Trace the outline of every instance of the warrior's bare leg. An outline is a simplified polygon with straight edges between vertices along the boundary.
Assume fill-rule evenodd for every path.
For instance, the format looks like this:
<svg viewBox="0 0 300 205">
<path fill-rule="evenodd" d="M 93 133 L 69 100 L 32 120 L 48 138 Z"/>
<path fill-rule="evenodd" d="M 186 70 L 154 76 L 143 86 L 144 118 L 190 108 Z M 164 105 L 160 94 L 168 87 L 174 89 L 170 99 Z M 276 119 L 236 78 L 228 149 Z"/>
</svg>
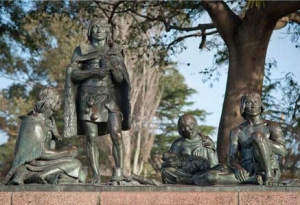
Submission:
<svg viewBox="0 0 300 205">
<path fill-rule="evenodd" d="M 270 158 L 272 150 L 271 150 L 268 145 L 266 136 L 264 134 L 255 132 L 251 135 L 254 154 L 256 160 L 258 161 L 265 172 L 265 176 L 266 178 L 264 182 L 264 184 L 269 185 L 271 185 L 273 181 L 274 177 L 272 173 L 271 160 L 271 156 Z"/>
<path fill-rule="evenodd" d="M 226 185 L 227 184 L 239 184 L 243 183 L 248 184 L 262 184 L 262 179 L 260 175 L 248 176 L 246 180 L 245 181 L 241 181 L 236 178 L 234 173 L 227 171 L 229 170 L 221 171 L 216 170 L 212 170 L 207 172 L 207 179 L 209 183 L 213 185 L 218 184 Z"/>
<path fill-rule="evenodd" d="M 112 152 L 115 161 L 116 167 L 115 173 L 114 174 L 111 179 L 113 181 L 120 181 L 124 179 L 123 172 L 124 163 L 123 156 L 123 152 L 122 133 L 122 123 L 121 125 L 122 120 L 121 115 L 118 113 L 109 113 L 108 122 L 108 127 L 111 138 L 113 143 Z"/>
<path fill-rule="evenodd" d="M 92 170 L 93 176 L 92 183 L 101 183 L 101 179 L 99 167 L 99 153 L 98 148 L 96 143 L 96 139 L 98 135 L 98 125 L 95 123 L 84 121 L 83 123 L 86 136 L 86 143 L 87 155 L 89 159 Z"/>
<path fill-rule="evenodd" d="M 55 164 L 51 167 L 46 169 L 40 174 L 37 175 L 46 183 L 47 179 L 46 178 L 52 175 L 61 175 L 65 174 L 65 171 L 63 170 L 72 170 L 81 169 L 81 163 L 80 161 L 76 159 L 71 159 L 71 158 L 67 160 L 66 161 Z M 81 172 L 81 170 L 79 171 Z M 79 173 L 81 174 L 83 173 Z M 51 183 L 50 181 L 49 183 Z"/>
</svg>

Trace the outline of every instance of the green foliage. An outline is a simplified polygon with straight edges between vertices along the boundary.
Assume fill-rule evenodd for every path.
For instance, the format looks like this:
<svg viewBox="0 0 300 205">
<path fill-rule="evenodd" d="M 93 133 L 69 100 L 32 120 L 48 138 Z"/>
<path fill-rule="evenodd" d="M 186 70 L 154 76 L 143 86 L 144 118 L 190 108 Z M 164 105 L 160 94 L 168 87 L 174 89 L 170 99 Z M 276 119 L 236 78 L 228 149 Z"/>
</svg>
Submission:
<svg viewBox="0 0 300 205">
<path fill-rule="evenodd" d="M 16 140 L 11 138 L 9 138 L 8 142 L 4 144 L 0 145 L 0 175 L 1 179 L 5 179 L 4 178 L 8 172 L 10 170 L 13 158 L 14 149 Z"/>
<path fill-rule="evenodd" d="M 285 158 L 284 168 L 292 170 L 293 169 L 298 168 L 300 160 L 299 152 L 300 150 L 300 108 L 300 85 L 292 73 L 287 73 L 283 76 L 274 80 L 271 76 L 271 69 L 276 68 L 277 64 L 275 60 L 270 60 L 265 66 L 265 75 L 263 91 L 262 100 L 267 109 L 264 115 L 269 119 L 280 123 L 284 133 L 287 147 L 287 155 Z"/>
<path fill-rule="evenodd" d="M 258 9 L 265 6 L 265 2 L 262 0 L 249 0 L 251 1 L 247 1 L 246 8 L 251 8 L 249 9 L 254 8 L 258 8 Z"/>
</svg>

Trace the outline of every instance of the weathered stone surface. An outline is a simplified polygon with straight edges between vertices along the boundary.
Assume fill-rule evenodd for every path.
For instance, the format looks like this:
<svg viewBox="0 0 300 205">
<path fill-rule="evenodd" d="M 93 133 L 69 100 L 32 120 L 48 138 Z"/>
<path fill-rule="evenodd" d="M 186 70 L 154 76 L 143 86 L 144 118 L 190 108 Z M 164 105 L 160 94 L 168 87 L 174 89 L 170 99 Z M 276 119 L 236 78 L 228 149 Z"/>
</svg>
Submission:
<svg viewBox="0 0 300 205">
<path fill-rule="evenodd" d="M 102 192 L 100 195 L 100 204 L 103 205 L 132 205 L 132 204 L 136 205 L 140 204 L 147 205 L 159 204 L 166 205 L 179 205 L 196 204 L 200 205 L 201 204 L 208 204 L 212 205 L 217 204 L 227 205 L 225 204 L 233 205 L 238 204 L 238 194 L 233 192 L 184 192 L 185 193 L 179 192 Z"/>
<path fill-rule="evenodd" d="M 0 192 L 35 192 L 33 191 L 42 192 L 104 192 L 300 192 L 300 185 L 294 186 L 266 186 L 250 185 L 228 186 L 224 185 L 214 186 L 207 186 L 185 185 L 174 185 L 152 186 L 108 186 L 92 184 L 84 184 L 60 185 L 39 185 L 31 184 L 33 185 L 15 186 L 10 186 L 0 185 Z"/>
<path fill-rule="evenodd" d="M 46 184 L 48 185 L 30 184 L 32 185 L 16 186 L 10 186 L 0 185 L 0 192 L 55 192 L 300 192 L 300 185 L 296 186 L 265 186 L 249 185 L 245 185 L 233 186 L 235 185 L 227 186 L 223 185 L 215 186 L 206 186 L 184 185 L 174 185 L 152 186 L 108 186 L 92 184 L 52 185 Z"/>
<path fill-rule="evenodd" d="M 240 205 L 255 205 L 259 204 L 268 205 L 284 205 L 288 204 L 290 205 L 295 204 L 300 204 L 300 192 L 241 192 L 239 195 L 239 199 Z"/>
<path fill-rule="evenodd" d="M 8 192 L 0 192 L 0 204 L 3 205 L 11 205 L 11 197 L 12 193 Z"/>
<path fill-rule="evenodd" d="M 14 186 L 6 186 L 0 185 L 0 205 L 41 205 L 46 204 L 55 205 L 53 204 L 67 205 L 71 204 L 90 205 L 130 204 L 137 205 L 141 204 L 145 205 L 150 204 L 169 204 L 174 205 L 178 204 L 182 205 L 189 204 L 234 204 L 244 205 L 259 204 L 269 205 L 280 204 L 300 204 L 300 186 L 211 186 L 202 187 L 196 186 L 187 186 L 181 185 L 163 186 L 159 187 L 155 186 L 109 186 L 85 184 L 83 185 L 62 185 L 58 186 L 50 185 L 36 185 Z"/>
<path fill-rule="evenodd" d="M 44 192 L 15 192 L 17 193 L 13 193 L 12 204 L 15 205 L 41 205 L 45 204 L 50 205 L 58 205 L 56 204 L 63 205 L 99 205 L 99 193 L 97 192 Z"/>
</svg>

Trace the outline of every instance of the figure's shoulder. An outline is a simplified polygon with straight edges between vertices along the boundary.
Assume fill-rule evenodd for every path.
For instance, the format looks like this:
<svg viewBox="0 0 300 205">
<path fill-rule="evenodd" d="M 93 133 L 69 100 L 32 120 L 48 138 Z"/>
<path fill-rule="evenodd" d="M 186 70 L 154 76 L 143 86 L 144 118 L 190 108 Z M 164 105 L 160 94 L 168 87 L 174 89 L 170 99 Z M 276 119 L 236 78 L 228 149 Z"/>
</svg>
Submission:
<svg viewBox="0 0 300 205">
<path fill-rule="evenodd" d="M 244 130 L 245 128 L 249 127 L 249 123 L 246 121 L 243 122 L 239 125 L 236 127 L 232 129 L 231 130 L 232 133 L 237 133 Z"/>
<path fill-rule="evenodd" d="M 176 147 L 181 146 L 184 142 L 184 138 L 182 137 L 180 137 L 178 138 L 172 142 L 171 147 L 172 149 L 172 147 Z"/>
<path fill-rule="evenodd" d="M 236 127 L 232 129 L 231 129 L 230 133 L 230 137 L 237 137 L 240 132 L 245 128 L 247 127 L 247 122 L 243 122 L 243 123 Z"/>
<path fill-rule="evenodd" d="M 282 135 L 282 129 L 280 123 L 274 121 L 266 120 L 266 125 L 269 130 L 272 134 L 277 134 Z"/>
<path fill-rule="evenodd" d="M 74 50 L 73 54 L 80 55 L 81 56 L 82 55 L 81 52 L 81 46 L 77 46 Z"/>
<path fill-rule="evenodd" d="M 213 141 L 209 136 L 205 135 L 202 133 L 198 133 L 202 139 L 202 144 L 207 148 L 215 149 L 215 145 Z"/>
<path fill-rule="evenodd" d="M 34 126 L 41 126 L 41 127 L 45 126 L 45 120 L 46 122 L 45 118 L 46 119 L 44 114 L 42 113 L 29 112 L 28 114 L 21 116 L 18 117 L 22 120 L 22 123 L 31 124 Z"/>
<path fill-rule="evenodd" d="M 178 154 L 178 150 L 181 149 L 184 143 L 184 138 L 180 137 L 181 138 L 178 138 L 172 142 L 170 149 L 170 151 Z"/>
<path fill-rule="evenodd" d="M 179 144 L 184 142 L 185 138 L 181 137 L 177 138 L 177 139 L 173 141 L 172 145 L 175 144 Z"/>
<path fill-rule="evenodd" d="M 80 56 L 82 56 L 81 47 L 79 46 L 77 46 L 74 50 L 72 57 L 72 61 L 76 58 Z"/>
<path fill-rule="evenodd" d="M 280 127 L 280 123 L 274 121 L 268 120 L 264 120 L 266 121 L 266 125 L 269 127 Z"/>
</svg>

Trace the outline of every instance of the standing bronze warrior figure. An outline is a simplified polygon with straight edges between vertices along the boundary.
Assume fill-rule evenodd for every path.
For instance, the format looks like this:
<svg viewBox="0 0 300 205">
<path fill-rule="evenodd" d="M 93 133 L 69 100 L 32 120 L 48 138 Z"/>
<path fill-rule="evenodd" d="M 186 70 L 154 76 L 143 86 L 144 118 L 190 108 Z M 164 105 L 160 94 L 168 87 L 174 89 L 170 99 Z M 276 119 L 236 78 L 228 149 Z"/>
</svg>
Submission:
<svg viewBox="0 0 300 205">
<path fill-rule="evenodd" d="M 117 182 L 125 179 L 123 172 L 123 157 L 122 130 L 126 130 L 130 129 L 130 83 L 128 73 L 124 63 L 124 56 L 122 47 L 112 42 L 110 36 L 110 25 L 101 19 L 93 19 L 88 30 L 88 36 L 89 44 L 83 43 L 75 49 L 72 59 L 72 63 L 67 69 L 65 87 L 65 102 L 64 121 L 65 125 L 64 132 L 64 137 L 71 137 L 77 135 L 86 134 L 87 152 L 93 174 L 92 183 L 100 183 L 99 160 L 99 152 L 96 143 L 96 137 L 102 135 L 109 133 L 111 137 L 113 144 L 112 152 L 116 167 L 110 181 Z"/>
</svg>

